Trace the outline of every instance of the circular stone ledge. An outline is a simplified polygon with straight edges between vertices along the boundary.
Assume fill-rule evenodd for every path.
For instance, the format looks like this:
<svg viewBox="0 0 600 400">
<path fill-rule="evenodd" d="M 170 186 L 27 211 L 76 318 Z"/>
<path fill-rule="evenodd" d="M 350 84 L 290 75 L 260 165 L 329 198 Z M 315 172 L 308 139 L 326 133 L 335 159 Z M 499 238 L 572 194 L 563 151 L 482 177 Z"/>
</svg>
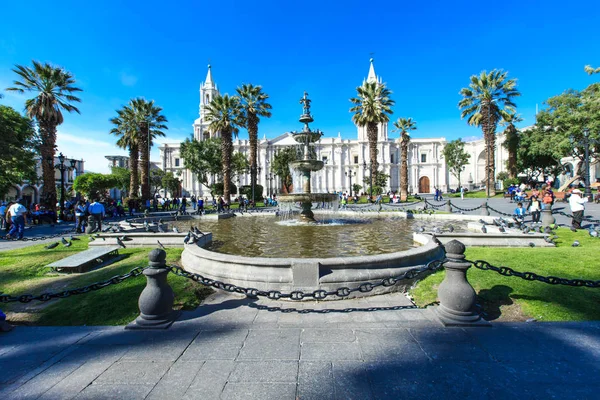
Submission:
<svg viewBox="0 0 600 400">
<path fill-rule="evenodd" d="M 274 290 L 284 292 L 299 290 L 310 292 L 317 290 L 331 291 L 343 287 L 354 288 L 365 282 L 376 282 L 389 277 L 396 277 L 410 270 L 423 267 L 431 261 L 443 258 L 445 249 L 429 239 L 423 246 L 399 252 L 368 256 L 325 258 L 280 258 L 248 257 L 218 253 L 193 245 L 186 245 L 181 257 L 182 266 L 187 271 L 200 274 L 206 277 L 243 287 L 267 291 Z M 381 286 L 368 293 L 353 292 L 350 297 L 359 297 L 406 290 L 411 286 L 414 280 L 407 280 L 390 287 Z M 335 300 L 341 298 L 329 295 L 325 300 Z"/>
</svg>

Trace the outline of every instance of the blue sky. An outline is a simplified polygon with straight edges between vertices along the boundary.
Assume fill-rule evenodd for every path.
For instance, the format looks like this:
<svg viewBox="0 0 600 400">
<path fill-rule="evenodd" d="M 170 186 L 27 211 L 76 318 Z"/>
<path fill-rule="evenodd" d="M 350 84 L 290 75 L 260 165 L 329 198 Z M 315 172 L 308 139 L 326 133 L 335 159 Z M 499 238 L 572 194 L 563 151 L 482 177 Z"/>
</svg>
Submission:
<svg viewBox="0 0 600 400">
<path fill-rule="evenodd" d="M 82 89 L 81 115 L 67 115 L 58 135 L 59 152 L 86 160 L 88 170 L 107 172 L 106 154 L 126 154 L 114 147 L 108 120 L 131 98 L 139 96 L 155 100 L 169 120 L 166 142 L 180 141 L 192 132 L 192 123 L 198 115 L 199 85 L 205 79 L 209 59 L 221 93 L 232 93 L 240 83 L 260 84 L 271 97 L 273 117 L 260 123 L 259 135 L 270 138 L 300 127 L 297 121 L 301 108 L 298 101 L 306 89 L 313 101 L 314 126 L 329 135 L 352 139 L 358 136 L 348 111 L 350 98 L 368 73 L 370 53 L 374 53 L 376 71 L 388 85 L 396 102 L 392 118 L 413 117 L 419 126 L 413 137 L 467 138 L 481 134 L 461 120 L 457 105 L 460 89 L 468 85 L 470 75 L 495 68 L 505 69 L 517 80 L 522 96 L 516 103 L 526 126 L 534 122 L 536 104 L 569 88 L 581 89 L 599 79 L 583 73 L 584 65 L 600 66 L 600 34 L 598 28 L 600 3 L 587 1 L 509 1 L 497 2 L 443 1 L 415 2 L 393 1 L 189 1 L 111 1 L 93 2 L 71 1 L 51 2 L 33 0 L 25 3 L 14 1 L 2 4 L 4 18 L 0 27 L 0 89 L 10 86 L 16 75 L 11 70 L 15 64 L 30 65 L 32 59 L 51 62 L 72 71 Z M 24 97 L 4 92 L 2 103 L 22 110 Z M 158 159 L 158 150 L 153 149 L 153 159 Z M 248 137 L 244 130 L 239 137 Z"/>
</svg>

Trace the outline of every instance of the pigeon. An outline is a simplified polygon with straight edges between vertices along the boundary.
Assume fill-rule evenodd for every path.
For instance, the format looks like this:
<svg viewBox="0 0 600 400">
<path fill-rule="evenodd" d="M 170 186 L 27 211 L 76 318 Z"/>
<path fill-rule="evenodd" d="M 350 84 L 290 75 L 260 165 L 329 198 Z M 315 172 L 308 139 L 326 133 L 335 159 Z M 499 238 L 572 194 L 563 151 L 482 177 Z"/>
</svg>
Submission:
<svg viewBox="0 0 600 400">
<path fill-rule="evenodd" d="M 162 233 L 165 233 L 165 231 L 163 227 L 161 226 L 163 225 L 158 225 L 158 231 Z"/>
<path fill-rule="evenodd" d="M 188 233 L 184 239 L 184 244 L 188 244 L 188 243 L 190 240 L 192 236 L 191 230 L 189 233 L 188 231 Z"/>
<path fill-rule="evenodd" d="M 480 219 L 479 222 L 480 223 L 484 225 L 486 225 L 486 222 L 482 219 Z"/>
<path fill-rule="evenodd" d="M 102 230 L 103 233 L 105 233 L 112 229 L 112 228 L 113 227 L 109 226 L 107 227 L 106 227 L 103 229 Z"/>
<path fill-rule="evenodd" d="M 578 247 L 580 244 L 580 242 L 576 240 L 572 243 L 572 245 L 570 246 L 574 247 Z"/>
<path fill-rule="evenodd" d="M 90 242 L 95 240 L 96 239 L 92 236 L 89 236 L 89 240 Z"/>
<path fill-rule="evenodd" d="M 449 225 L 448 227 L 448 231 L 451 233 L 453 233 L 455 229 L 453 225 Z"/>
<path fill-rule="evenodd" d="M 63 245 L 67 245 L 68 243 L 68 241 L 63 237 L 61 237 L 61 241 Z"/>
<path fill-rule="evenodd" d="M 529 247 L 535 247 L 535 244 L 533 242 L 529 242 L 528 246 L 529 244 Z"/>
<path fill-rule="evenodd" d="M 72 242 L 66 242 L 68 243 L 64 244 L 64 247 L 70 247 L 72 244 Z"/>
<path fill-rule="evenodd" d="M 434 235 L 432 235 L 432 239 L 437 245 L 442 246 L 443 246 L 442 242 Z"/>
<path fill-rule="evenodd" d="M 50 244 L 44 247 L 47 249 L 53 249 L 57 247 L 60 243 L 59 242 L 55 242 L 55 243 Z"/>
<path fill-rule="evenodd" d="M 590 229 L 589 231 L 589 235 L 592 237 L 598 237 L 599 235 L 598 231 L 594 230 L 595 229 Z"/>
<path fill-rule="evenodd" d="M 548 226 L 547 225 L 544 229 L 544 232 L 542 233 L 550 234 L 552 233 L 552 229 Z"/>
<path fill-rule="evenodd" d="M 176 233 L 180 233 L 179 229 L 177 227 L 173 227 L 173 232 Z"/>
<path fill-rule="evenodd" d="M 525 226 L 522 231 L 524 235 L 525 234 L 528 234 L 530 232 L 530 228 L 526 226 Z"/>
<path fill-rule="evenodd" d="M 487 233 L 487 229 L 486 229 L 485 225 L 482 225 L 481 229 L 482 233 L 486 234 Z"/>
<path fill-rule="evenodd" d="M 126 248 L 126 246 L 121 239 L 117 237 L 116 242 L 117 240 L 118 245 L 123 248 Z"/>
<path fill-rule="evenodd" d="M 160 248 L 165 249 L 166 249 L 164 245 L 158 240 L 157 239 L 157 244 L 158 244 Z"/>
<path fill-rule="evenodd" d="M 77 241 L 82 240 L 78 238 L 73 236 L 70 236 L 70 240 L 73 241 Z"/>
<path fill-rule="evenodd" d="M 577 229 L 571 226 L 570 229 L 572 232 L 577 232 Z"/>
<path fill-rule="evenodd" d="M 423 233 L 425 230 L 426 229 L 422 226 L 421 226 L 417 228 L 417 230 L 419 233 Z"/>
<path fill-rule="evenodd" d="M 505 228 L 503 226 L 499 226 L 499 229 L 498 227 L 499 232 L 504 233 L 506 232 Z"/>
<path fill-rule="evenodd" d="M 122 236 L 118 238 L 122 241 L 129 241 L 133 240 L 129 237 L 125 236 Z"/>
<path fill-rule="evenodd" d="M 502 221 L 499 219 L 494 219 L 493 222 L 496 226 L 502 226 Z"/>
<path fill-rule="evenodd" d="M 96 258 L 95 261 L 100 264 L 101 263 L 105 262 L 102 260 L 104 259 L 98 258 Z"/>
<path fill-rule="evenodd" d="M 194 233 L 202 235 L 204 234 L 196 227 L 194 227 Z"/>
<path fill-rule="evenodd" d="M 553 237 L 547 236 L 545 236 L 544 239 L 547 243 L 554 244 L 555 244 L 552 238 Z"/>
<path fill-rule="evenodd" d="M 442 232 L 440 228 L 438 227 L 434 227 L 433 229 L 433 233 L 437 234 L 441 234 Z"/>
</svg>

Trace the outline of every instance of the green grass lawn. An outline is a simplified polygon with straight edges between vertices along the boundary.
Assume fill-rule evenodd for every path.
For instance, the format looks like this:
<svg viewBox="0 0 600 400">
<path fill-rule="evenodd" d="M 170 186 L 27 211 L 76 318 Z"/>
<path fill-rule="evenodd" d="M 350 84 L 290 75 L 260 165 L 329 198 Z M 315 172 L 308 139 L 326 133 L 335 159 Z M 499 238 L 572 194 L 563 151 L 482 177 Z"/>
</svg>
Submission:
<svg viewBox="0 0 600 400">
<path fill-rule="evenodd" d="M 87 248 L 87 240 L 74 241 L 72 247 L 66 248 L 61 245 L 52 250 L 45 250 L 43 244 L 0 253 L 0 292 L 12 295 L 29 294 L 35 295 L 50 291 L 54 292 L 83 286 L 129 272 L 133 268 L 148 265 L 149 248 L 120 249 L 119 253 L 127 257 L 114 264 L 84 274 L 61 274 L 51 273 L 45 266 L 55 261 Z M 121 325 L 132 321 L 139 313 L 137 302 L 140 294 L 146 284 L 145 276 L 141 275 L 116 285 L 111 285 L 96 291 L 42 303 L 35 301 L 27 304 L 15 303 L 0 305 L 8 315 L 11 322 L 38 325 Z M 175 308 L 189 310 L 195 309 L 212 290 L 190 280 L 170 274 L 168 280 L 175 293 Z M 167 249 L 167 263 L 172 264 L 179 261 L 182 249 Z"/>
<path fill-rule="evenodd" d="M 535 281 L 526 281 L 516 277 L 504 277 L 493 271 L 484 271 L 471 267 L 466 276 L 478 294 L 479 300 L 487 319 L 514 320 L 523 320 L 531 318 L 541 321 L 563 321 L 600 320 L 600 289 L 552 285 Z M 549 275 L 571 279 L 576 278 L 600 281 L 600 262 L 598 262 L 598 251 L 600 247 L 600 239 L 590 237 L 586 231 L 572 232 L 566 228 L 561 228 L 556 232 L 559 237 L 556 248 L 468 248 L 466 253 L 467 259 L 474 261 L 479 259 L 484 260 L 495 266 L 506 266 L 521 272 L 532 272 L 545 276 Z M 444 277 L 444 271 L 439 271 L 419 282 L 411 293 L 418 305 L 423 306 L 437 301 L 437 289 Z M 578 247 L 570 247 L 575 239 L 582 244 Z"/>
</svg>

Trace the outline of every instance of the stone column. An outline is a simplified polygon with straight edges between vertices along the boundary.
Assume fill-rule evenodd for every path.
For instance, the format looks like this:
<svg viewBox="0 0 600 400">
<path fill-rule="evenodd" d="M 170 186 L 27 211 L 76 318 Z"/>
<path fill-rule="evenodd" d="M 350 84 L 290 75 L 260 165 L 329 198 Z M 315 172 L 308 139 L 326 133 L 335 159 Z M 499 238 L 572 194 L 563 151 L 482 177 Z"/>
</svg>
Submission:
<svg viewBox="0 0 600 400">
<path fill-rule="evenodd" d="M 490 214 L 488 207 L 487 201 L 483 203 L 482 202 L 482 206 L 480 215 L 485 216 L 489 216 Z"/>
<path fill-rule="evenodd" d="M 149 268 L 145 269 L 143 273 L 147 279 L 147 284 L 140 296 L 138 303 L 140 311 L 140 315 L 133 322 L 126 326 L 126 329 L 165 329 L 169 328 L 179 315 L 180 311 L 174 311 L 172 308 L 174 300 L 174 294 L 172 289 L 167 282 L 167 278 L 169 271 L 166 265 L 166 252 L 161 249 L 153 249 L 149 255 Z"/>
<path fill-rule="evenodd" d="M 446 272 L 446 275 L 438 290 L 438 297 L 440 300 L 440 305 L 435 308 L 435 314 L 442 324 L 446 326 L 463 326 L 476 325 L 489 326 L 488 322 L 482 319 L 475 309 L 476 297 L 476 293 L 470 284 L 467 279 L 466 272 L 472 266 L 470 262 L 465 261 L 465 245 L 457 240 L 453 240 L 445 245 L 446 256 L 447 260 L 443 265 Z"/>
<path fill-rule="evenodd" d="M 541 211 L 541 222 L 543 226 L 549 226 L 555 223 L 555 218 L 552 214 L 552 208 L 550 207 Z"/>
</svg>

